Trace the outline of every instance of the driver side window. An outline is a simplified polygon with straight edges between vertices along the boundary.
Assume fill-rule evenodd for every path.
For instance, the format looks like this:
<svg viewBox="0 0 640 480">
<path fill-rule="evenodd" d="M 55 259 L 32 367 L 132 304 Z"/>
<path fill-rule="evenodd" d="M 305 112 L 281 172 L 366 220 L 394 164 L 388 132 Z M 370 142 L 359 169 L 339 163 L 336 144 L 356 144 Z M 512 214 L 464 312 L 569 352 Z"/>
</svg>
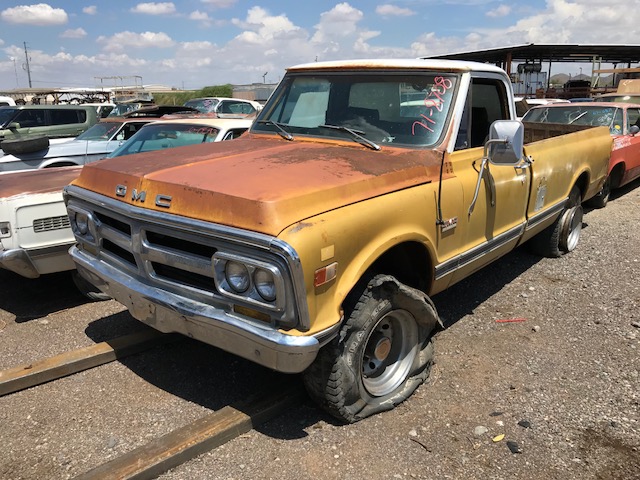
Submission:
<svg viewBox="0 0 640 480">
<path fill-rule="evenodd" d="M 456 141 L 455 150 L 478 147 L 483 146 L 488 137 L 491 124 L 495 121 L 509 119 L 509 113 L 507 100 L 508 96 L 504 83 L 498 80 L 477 78 L 472 80 L 471 88 L 466 103 Z"/>
</svg>

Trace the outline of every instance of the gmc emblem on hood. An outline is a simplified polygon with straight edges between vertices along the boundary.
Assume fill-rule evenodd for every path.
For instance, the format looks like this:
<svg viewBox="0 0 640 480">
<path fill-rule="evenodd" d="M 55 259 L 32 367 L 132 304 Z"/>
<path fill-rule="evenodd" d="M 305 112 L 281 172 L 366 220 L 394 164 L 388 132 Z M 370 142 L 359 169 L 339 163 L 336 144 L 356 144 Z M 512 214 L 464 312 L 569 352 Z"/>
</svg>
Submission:
<svg viewBox="0 0 640 480">
<path fill-rule="evenodd" d="M 159 207 L 170 208 L 171 204 L 172 197 L 168 195 L 158 194 L 155 198 L 155 205 Z M 139 192 L 134 188 L 131 193 L 131 201 L 136 202 L 144 203 L 146 198 L 146 191 L 141 191 Z M 127 186 L 123 185 L 116 185 L 115 192 L 116 196 L 124 198 L 127 193 Z"/>
</svg>

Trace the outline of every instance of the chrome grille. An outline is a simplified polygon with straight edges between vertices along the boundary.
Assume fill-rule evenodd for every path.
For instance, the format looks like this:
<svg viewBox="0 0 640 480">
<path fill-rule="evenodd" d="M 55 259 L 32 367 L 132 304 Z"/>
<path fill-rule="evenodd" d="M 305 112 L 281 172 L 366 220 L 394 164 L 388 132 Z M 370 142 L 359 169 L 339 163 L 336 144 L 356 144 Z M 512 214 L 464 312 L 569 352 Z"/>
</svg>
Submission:
<svg viewBox="0 0 640 480">
<path fill-rule="evenodd" d="M 68 228 L 70 228 L 70 221 L 68 215 L 62 215 L 64 216 L 51 217 L 33 220 L 33 225 L 34 231 L 37 233 Z"/>
<path fill-rule="evenodd" d="M 80 249 L 87 255 L 151 287 L 232 312 L 240 299 L 230 297 L 228 292 L 218 291 L 213 258 L 225 253 L 275 265 L 284 277 L 284 304 L 259 306 L 247 299 L 246 305 L 269 315 L 275 324 L 297 325 L 304 330 L 310 327 L 301 265 L 296 253 L 285 243 L 272 236 L 133 206 L 75 187 L 66 187 L 68 210 L 74 219 L 77 211 L 82 211 L 89 215 L 89 234 L 79 234 L 73 220 L 71 224 Z"/>
</svg>

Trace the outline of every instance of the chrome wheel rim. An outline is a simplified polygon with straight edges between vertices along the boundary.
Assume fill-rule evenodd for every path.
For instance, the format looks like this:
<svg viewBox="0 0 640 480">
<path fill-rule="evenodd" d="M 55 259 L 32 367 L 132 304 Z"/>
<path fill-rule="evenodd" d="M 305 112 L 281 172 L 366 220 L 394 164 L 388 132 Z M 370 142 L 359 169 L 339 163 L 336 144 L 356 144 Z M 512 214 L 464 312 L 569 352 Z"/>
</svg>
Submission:
<svg viewBox="0 0 640 480">
<path fill-rule="evenodd" d="M 403 383 L 409 374 L 418 351 L 418 327 L 412 315 L 404 310 L 394 310 L 383 316 L 371 331 L 367 339 L 362 359 L 362 383 L 370 395 L 378 397 L 391 393 Z"/>
<path fill-rule="evenodd" d="M 565 251 L 570 252 L 574 250 L 578 244 L 582 226 L 582 221 L 583 213 L 582 206 L 578 205 L 567 211 L 568 218 L 566 220 L 566 240 Z"/>
</svg>

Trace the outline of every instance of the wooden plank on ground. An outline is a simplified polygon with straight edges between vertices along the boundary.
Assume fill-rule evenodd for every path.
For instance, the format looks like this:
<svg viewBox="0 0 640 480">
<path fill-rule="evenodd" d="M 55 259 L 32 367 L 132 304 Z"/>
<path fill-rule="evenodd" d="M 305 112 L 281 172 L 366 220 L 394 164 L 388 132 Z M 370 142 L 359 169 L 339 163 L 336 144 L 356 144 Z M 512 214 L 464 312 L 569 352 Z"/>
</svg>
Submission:
<svg viewBox="0 0 640 480">
<path fill-rule="evenodd" d="M 237 407 L 227 406 L 202 418 L 115 459 L 99 466 L 79 476 L 74 480 L 139 480 L 152 479 L 169 470 L 205 452 L 215 448 L 273 418 L 303 401 L 304 393 L 297 381 L 293 381 L 293 385 L 277 388 L 261 398 Z"/>
<path fill-rule="evenodd" d="M 33 363 L 0 371 L 0 396 L 5 395 L 57 379 L 119 359 L 151 348 L 159 345 L 177 340 L 181 336 L 170 334 L 164 334 L 152 329 L 146 329 L 143 331 L 120 337 L 91 346 L 71 351 L 52 357 L 37 361 Z"/>
</svg>

